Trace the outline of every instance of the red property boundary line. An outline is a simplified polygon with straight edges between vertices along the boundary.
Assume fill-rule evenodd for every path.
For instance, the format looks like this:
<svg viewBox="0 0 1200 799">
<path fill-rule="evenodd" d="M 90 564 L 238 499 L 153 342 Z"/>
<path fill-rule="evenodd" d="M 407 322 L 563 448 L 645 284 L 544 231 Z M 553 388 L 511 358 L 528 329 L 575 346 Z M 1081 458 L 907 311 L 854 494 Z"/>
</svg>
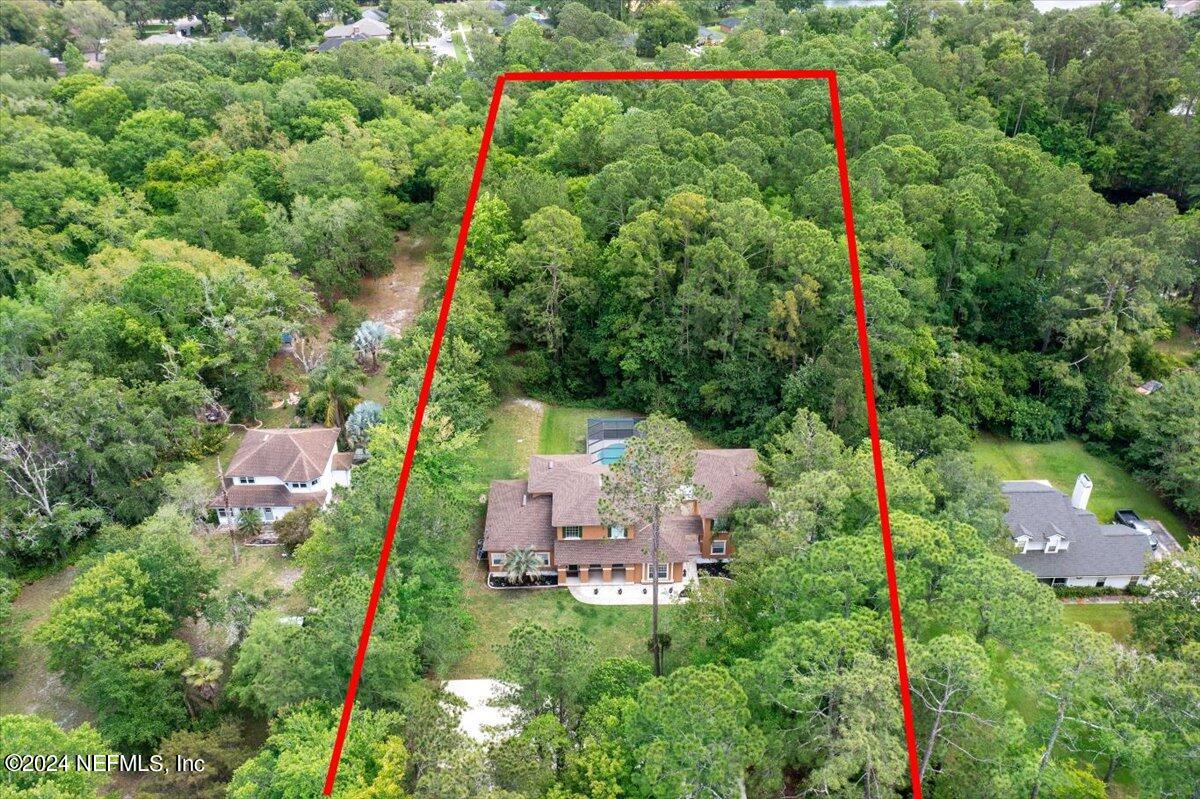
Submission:
<svg viewBox="0 0 1200 799">
<path fill-rule="evenodd" d="M 419 437 L 457 279 L 505 85 L 510 82 L 546 82 L 573 81 L 803 79 L 828 82 L 851 279 L 854 296 L 858 338 L 879 509 L 899 683 L 904 719 L 913 799 L 922 799 L 917 750 L 891 533 L 859 261 L 851 201 L 850 187 L 836 70 L 699 70 L 675 71 L 509 72 L 496 79 L 435 329 L 403 461 L 358 645 L 323 790 L 325 797 L 332 794 L 367 650 Z"/>
</svg>

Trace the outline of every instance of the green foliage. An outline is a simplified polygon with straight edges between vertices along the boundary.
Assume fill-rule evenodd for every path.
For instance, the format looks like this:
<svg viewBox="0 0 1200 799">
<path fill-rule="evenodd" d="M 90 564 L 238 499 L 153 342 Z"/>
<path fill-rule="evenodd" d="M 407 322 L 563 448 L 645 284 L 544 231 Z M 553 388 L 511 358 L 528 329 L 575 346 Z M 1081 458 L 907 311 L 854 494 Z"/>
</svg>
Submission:
<svg viewBox="0 0 1200 799">
<path fill-rule="evenodd" d="M 1195 612 L 1196 603 L 1200 597 L 1200 551 L 1194 547 L 1170 560 L 1157 561 L 1148 566 L 1147 573 L 1153 578 L 1146 601 L 1131 606 L 1131 615 L 1134 628 L 1134 639 L 1140 647 L 1167 657 L 1179 656 L 1186 647 L 1200 639 L 1200 620 Z"/>
<path fill-rule="evenodd" d="M 679 6 L 672 2 L 651 4 L 641 12 L 637 19 L 638 36 L 637 43 L 638 54 L 648 58 L 654 56 L 659 49 L 674 43 L 688 45 L 696 41 L 697 25 Z"/>
<path fill-rule="evenodd" d="M 50 757 L 66 757 L 72 760 L 77 756 L 102 756 L 110 751 L 94 728 L 86 722 L 68 732 L 61 729 L 52 721 L 34 715 L 0 715 L 0 745 L 6 753 L 35 753 Z M 72 769 L 50 771 L 12 770 L 6 775 L 5 792 L 14 799 L 38 799 L 43 796 L 58 799 L 89 799 L 94 798 L 109 779 L 105 773 Z"/>
<path fill-rule="evenodd" d="M 884 10 L 762 2 L 747 10 L 740 33 L 689 62 L 697 24 L 730 13 L 727 3 L 552 2 L 553 34 L 521 18 L 495 42 L 481 28 L 469 34 L 474 61 L 438 64 L 402 41 L 425 38 L 428 3 L 386 5 L 400 41 L 343 46 L 328 53 L 303 53 L 321 7 L 269 0 L 240 3 L 234 19 L 268 44 L 120 45 L 112 11 L 92 1 L 55 8 L 0 3 L 0 548 L 27 567 L 57 557 L 112 519 L 134 525 L 150 516 L 165 494 L 182 515 L 154 518 L 143 531 L 108 529 L 43 634 L 70 683 L 92 703 L 100 693 L 129 698 L 99 721 L 115 740 L 143 747 L 181 722 L 190 690 L 178 674 L 195 664 L 170 643 L 169 628 L 201 607 L 206 575 L 178 536 L 203 502 L 181 464 L 205 454 L 196 410 L 215 399 L 250 421 L 258 410 L 284 330 L 312 330 L 314 286 L 328 305 L 386 268 L 395 227 L 407 227 L 443 247 L 431 261 L 445 264 L 465 200 L 491 77 L 504 69 L 629 69 L 637 64 L 621 39 L 628 21 L 659 67 L 837 67 L 927 794 L 967 798 L 1095 794 L 1109 770 L 1119 792 L 1185 796 L 1195 786 L 1195 638 L 1167 594 L 1138 607 L 1140 650 L 1162 647 L 1153 659 L 1063 629 L 1052 593 L 992 552 L 1004 512 L 989 480 L 960 455 L 970 429 L 1047 442 L 1071 433 L 1108 449 L 1189 514 L 1197 508 L 1195 369 L 1156 354 L 1173 327 L 1197 323 L 1195 25 L 1136 5 L 1037 15 L 1022 5 L 892 3 Z M 827 99 L 822 86 L 802 82 L 514 84 L 505 93 L 388 576 L 379 646 L 395 655 L 363 686 L 364 701 L 405 714 L 379 723 L 359 710 L 338 791 L 351 798 L 498 796 L 497 784 L 555 798 L 907 791 L 870 449 Z M 773 488 L 768 507 L 740 508 L 722 521 L 739 541 L 730 582 L 708 579 L 672 614 L 672 659 L 688 665 L 649 683 L 636 663 L 589 663 L 577 638 L 548 629 L 565 672 L 543 674 L 530 663 L 518 682 L 526 723 L 487 760 L 457 740 L 452 722 L 412 705 L 417 674 L 442 673 L 463 653 L 460 559 L 481 483 L 469 464 L 495 396 L 514 388 L 678 417 L 715 442 L 762 445 L 761 465 Z M 338 505 L 310 521 L 297 597 L 318 609 L 301 628 L 260 614 L 234 668 L 238 697 L 260 714 L 310 698 L 339 702 L 437 315 L 438 290 L 403 337 L 390 343 L 388 404 L 370 433 L 370 458 Z M 299 796 L 317 793 L 333 731 L 326 710 L 293 711 L 234 781 L 234 796 Z M 308 412 L 341 425 L 353 404 L 357 378 L 331 368 L 312 377 Z M 125 1 L 111 6 L 136 27 L 167 12 Z M 936 687 L 953 683 L 954 723 L 938 727 Z M 77 70 L 86 53 L 110 41 L 101 74 Z M 57 79 L 38 45 L 63 55 L 71 75 Z M 1166 385 L 1149 398 L 1129 387 L 1154 376 Z M 375 730 L 357 746 L 354 731 L 364 717 Z M 317 665 L 294 675 L 288 656 Z"/>
<path fill-rule="evenodd" d="M 335 581 L 313 597 L 314 607 L 305 615 L 302 627 L 281 621 L 277 613 L 263 612 L 254 617 L 231 676 L 230 692 L 243 706 L 272 715 L 285 706 L 318 699 L 336 705 L 350 674 L 354 652 L 345 642 L 355 640 L 362 623 L 362 612 L 370 592 L 370 582 L 366 577 L 348 576 Z M 400 590 L 392 589 L 380 602 L 370 646 L 375 656 L 366 665 L 359 693 L 360 701 L 369 706 L 393 704 L 416 675 L 420 629 L 405 618 L 408 610 Z"/>
<path fill-rule="evenodd" d="M 12 675 L 18 662 L 18 655 L 21 643 L 21 635 L 18 617 L 12 605 L 17 593 L 17 583 L 6 577 L 0 575 L 0 681 Z"/>
<path fill-rule="evenodd" d="M 132 105 L 128 97 L 119 87 L 100 84 L 85 89 L 74 96 L 68 105 L 77 125 L 85 132 L 105 140 L 111 139 L 120 123 L 132 113 Z"/>
<path fill-rule="evenodd" d="M 502 677 L 515 687 L 507 698 L 526 715 L 532 718 L 544 712 L 552 714 L 560 724 L 573 725 L 582 711 L 580 698 L 586 689 L 592 645 L 583 633 L 573 628 L 547 629 L 536 623 L 527 622 L 514 629 L 506 642 L 497 648 L 503 664 Z"/>
<path fill-rule="evenodd" d="M 142 791 L 148 799 L 172 799 L 184 795 L 198 799 L 224 799 L 226 787 L 236 769 L 246 761 L 251 754 L 245 747 L 241 737 L 241 731 L 236 723 L 226 721 L 209 730 L 196 732 L 183 730 L 176 732 L 164 739 L 158 750 L 167 766 L 166 772 L 149 776 Z M 203 770 L 175 770 L 176 758 L 203 759 L 205 766 Z"/>
<path fill-rule="evenodd" d="M 229 799 L 283 799 L 321 794 L 338 716 L 320 704 L 306 704 L 283 714 L 272 726 L 270 735 L 261 751 L 237 769 L 227 792 Z M 341 799 L 370 799 L 374 797 L 405 799 L 402 783 L 407 756 L 402 739 L 403 718 L 395 712 L 359 709 L 349 732 L 344 756 L 339 769 L 338 789 L 333 794 Z"/>
<path fill-rule="evenodd" d="M 341 427 L 359 399 L 358 395 L 363 374 L 349 346 L 339 341 L 330 346 L 324 361 L 311 373 L 307 390 L 302 400 L 305 411 L 311 419 L 326 426 Z"/>
</svg>

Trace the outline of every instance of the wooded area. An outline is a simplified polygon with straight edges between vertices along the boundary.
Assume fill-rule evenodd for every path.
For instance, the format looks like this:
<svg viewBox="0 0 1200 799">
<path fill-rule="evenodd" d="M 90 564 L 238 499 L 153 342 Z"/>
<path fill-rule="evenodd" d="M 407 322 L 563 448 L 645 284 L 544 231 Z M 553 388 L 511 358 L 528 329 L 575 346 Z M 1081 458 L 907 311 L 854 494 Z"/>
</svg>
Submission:
<svg viewBox="0 0 1200 799">
<path fill-rule="evenodd" d="M 360 8 L 294 3 L 0 3 L 0 575 L 0 676 L 19 668 L 12 602 L 22 581 L 73 562 L 79 573 L 33 636 L 94 720 L 68 731 L 31 714 L 0 717 L 4 750 L 177 752 L 215 764 L 202 775 L 157 774 L 136 786 L 144 797 L 285 798 L 319 793 L 414 408 L 493 80 L 501 71 L 648 68 L 836 68 L 839 77 L 910 668 L 922 783 L 927 797 L 1189 797 L 1200 783 L 1199 546 L 1154 567 L 1160 585 L 1131 610 L 1131 646 L 1064 618 L 1054 592 L 1014 565 L 997 482 L 968 453 L 977 431 L 1034 443 L 1076 437 L 1093 453 L 1126 466 L 1192 524 L 1200 513 L 1200 360 L 1177 336 L 1200 326 L 1200 15 L 1177 20 L 1146 3 L 1039 14 L 1027 3 L 892 2 L 887 8 L 830 10 L 811 2 L 543 3 L 550 29 L 523 17 L 494 37 L 482 23 L 467 35 L 472 60 L 438 60 L 400 41 L 351 43 L 321 54 L 303 49 L 323 11 L 356 16 Z M 335 795 L 341 797 L 553 799 L 911 795 L 826 86 L 780 81 L 510 84 L 500 112 Z M 729 580 L 704 580 L 671 616 L 666 676 L 652 677 L 649 657 L 613 657 L 578 629 L 527 622 L 494 645 L 519 718 L 511 738 L 483 747 L 457 731 L 457 709 L 437 687 L 475 637 L 458 566 L 478 524 L 483 432 L 498 398 L 520 393 L 674 416 L 719 445 L 757 447 L 772 492 L 769 506 L 742 508 L 727 521 L 739 541 Z M 284 381 L 270 363 L 288 334 L 304 342 L 336 317 L 331 347 L 307 379 L 300 416 L 346 429 L 370 454 L 336 504 L 290 522 L 300 625 L 259 591 L 229 590 L 196 534 L 216 479 L 196 465 L 220 453 L 229 430 L 205 416 L 214 406 L 253 426 Z M 348 302 L 364 278 L 385 274 L 397 229 L 434 240 L 422 311 L 401 336 L 353 351 L 363 321 Z M 184 13 L 236 20 L 261 39 L 165 47 L 113 37 L 99 70 L 74 57 L 110 36 L 96 7 L 122 12 L 130 24 Z M 7 775 L 14 796 L 101 797 L 107 780 L 80 775 Z M 347 423 L 364 377 L 356 359 L 385 369 L 388 400 Z M 230 631 L 222 658 L 198 657 L 180 631 L 203 622 Z M 698 28 L 736 11 L 742 21 L 723 43 L 688 51 Z M 1164 386 L 1146 397 L 1133 388 L 1152 378 Z M 37 47 L 63 58 L 63 76 Z"/>
</svg>

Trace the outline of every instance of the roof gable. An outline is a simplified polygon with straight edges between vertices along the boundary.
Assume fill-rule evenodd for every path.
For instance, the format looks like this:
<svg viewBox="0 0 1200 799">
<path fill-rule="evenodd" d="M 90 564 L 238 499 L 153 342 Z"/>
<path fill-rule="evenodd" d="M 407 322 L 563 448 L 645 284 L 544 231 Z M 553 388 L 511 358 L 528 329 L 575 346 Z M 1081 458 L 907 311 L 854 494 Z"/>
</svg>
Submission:
<svg viewBox="0 0 1200 799">
<path fill-rule="evenodd" d="M 339 432 L 338 428 L 282 429 L 265 429 L 249 430 L 226 470 L 228 476 L 273 477 L 286 482 L 307 482 L 321 475 L 335 452 Z"/>
</svg>

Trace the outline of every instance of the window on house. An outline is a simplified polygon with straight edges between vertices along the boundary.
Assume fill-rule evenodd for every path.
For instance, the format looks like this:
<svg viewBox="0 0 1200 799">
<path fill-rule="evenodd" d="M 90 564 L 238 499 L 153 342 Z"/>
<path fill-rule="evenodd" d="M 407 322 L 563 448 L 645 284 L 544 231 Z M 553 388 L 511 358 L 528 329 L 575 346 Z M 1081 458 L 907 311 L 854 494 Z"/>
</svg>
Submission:
<svg viewBox="0 0 1200 799">
<path fill-rule="evenodd" d="M 545 567 L 549 567 L 551 560 L 549 552 L 539 552 L 535 554 L 541 566 Z"/>
<path fill-rule="evenodd" d="M 289 482 L 288 484 L 289 488 L 296 489 L 304 489 L 309 487 L 309 483 L 305 482 Z"/>
<path fill-rule="evenodd" d="M 490 557 L 490 561 L 492 566 L 503 566 L 505 561 L 505 556 L 501 553 L 492 553 Z"/>
<path fill-rule="evenodd" d="M 614 539 L 624 539 L 627 537 L 626 528 L 623 526 L 615 525 L 608 528 L 609 538 Z"/>
<path fill-rule="evenodd" d="M 239 476 L 235 478 L 236 483 L 246 485 L 255 483 L 255 477 Z"/>
<path fill-rule="evenodd" d="M 657 568 L 658 572 L 658 579 L 669 579 L 670 564 L 658 564 Z M 649 580 L 653 579 L 653 571 L 654 567 L 650 564 L 646 564 L 645 569 L 645 579 Z"/>
<path fill-rule="evenodd" d="M 582 539 L 582 526 L 563 526 L 563 539 Z"/>
<path fill-rule="evenodd" d="M 714 555 L 725 555 L 727 543 L 725 540 L 713 540 L 711 543 L 711 553 Z"/>
</svg>

